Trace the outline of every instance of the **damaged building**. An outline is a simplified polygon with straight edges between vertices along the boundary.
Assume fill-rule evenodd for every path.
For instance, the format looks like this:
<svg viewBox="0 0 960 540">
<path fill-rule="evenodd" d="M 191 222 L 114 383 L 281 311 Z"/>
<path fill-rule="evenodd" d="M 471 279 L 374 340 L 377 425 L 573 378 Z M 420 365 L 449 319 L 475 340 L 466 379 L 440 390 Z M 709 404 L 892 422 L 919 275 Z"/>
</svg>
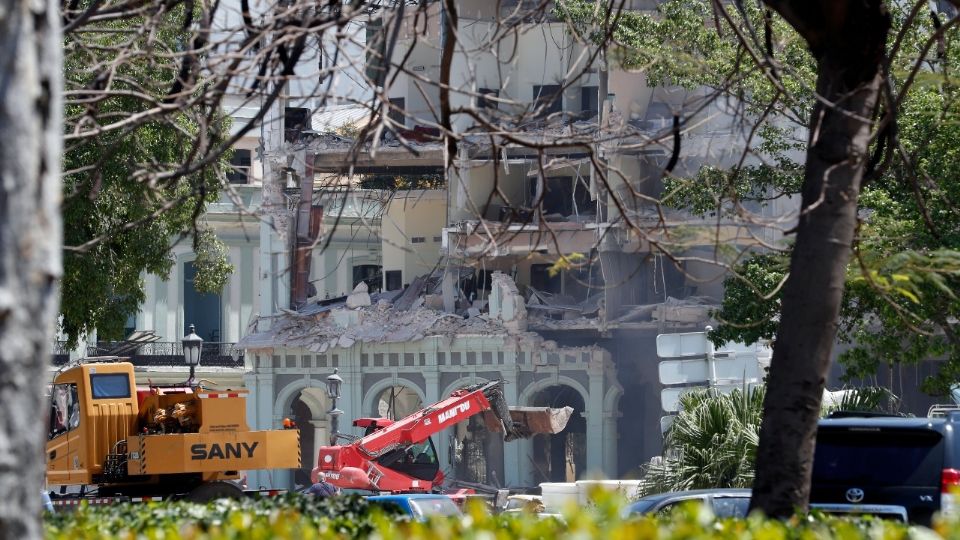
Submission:
<svg viewBox="0 0 960 540">
<path fill-rule="evenodd" d="M 134 326 L 154 328 L 172 343 L 191 322 L 211 341 L 228 341 L 244 352 L 244 381 L 252 392 L 247 415 L 253 429 L 275 428 L 291 416 L 301 428 L 304 467 L 294 475 L 279 471 L 250 473 L 250 484 L 281 488 L 308 482 L 318 447 L 330 439 L 325 379 L 335 370 L 344 379 L 341 432 L 361 434 L 349 421 L 362 416 L 400 418 L 466 384 L 503 378 L 509 405 L 573 407 L 574 414 L 564 433 L 505 444 L 474 421 L 446 430 L 436 440 L 443 473 L 451 480 L 497 486 L 525 486 L 592 476 L 626 477 L 662 450 L 661 397 L 655 341 L 660 333 L 702 331 L 722 296 L 723 267 L 749 248 L 777 245 L 796 203 L 784 198 L 751 208 L 751 220 L 735 220 L 725 211 L 703 218 L 656 204 L 663 197 L 665 171 L 690 178 L 704 165 L 727 165 L 739 159 L 745 138 L 731 111 L 703 90 L 650 86 L 644 73 L 608 66 L 572 36 L 569 27 L 549 15 L 516 23 L 494 48 L 484 43 L 522 2 L 456 1 L 462 25 L 451 57 L 451 108 L 474 112 L 452 116 L 456 152 L 448 153 L 439 126 L 439 86 L 441 59 L 440 2 L 428 2 L 424 26 L 405 25 L 394 35 L 391 62 L 406 64 L 386 88 L 354 88 L 350 99 L 321 101 L 302 94 L 278 99 L 265 117 L 256 152 L 239 152 L 251 232 L 218 215 L 237 270 L 222 296 L 200 298 L 193 289 L 190 267 L 194 255 L 185 246 L 170 280 L 148 278 L 147 301 Z M 356 58 L 370 60 L 389 8 L 372 11 L 364 29 L 355 21 Z M 364 139 L 356 133 L 385 114 L 397 127 Z M 650 9 L 656 2 L 633 1 L 624 6 Z"/>
<path fill-rule="evenodd" d="M 667 165 L 679 176 L 692 176 L 704 164 L 724 165 L 738 159 L 744 136 L 722 103 L 709 103 L 703 91 L 648 86 L 644 73 L 593 68 L 573 69 L 579 50 L 564 24 L 548 18 L 522 25 L 508 48 L 518 52 L 507 61 L 477 46 L 473 53 L 454 52 L 453 79 L 474 90 L 450 93 L 454 104 L 480 111 L 511 135 L 489 134 L 464 115 L 456 118 L 457 150 L 448 168 L 435 117 L 438 90 L 403 72 L 385 92 L 402 114 L 393 119 L 403 126 L 395 135 L 364 141 L 334 132 L 311 134 L 296 149 L 308 183 L 321 179 L 443 176 L 443 190 L 397 191 L 393 218 L 381 217 L 382 261 L 380 286 L 364 285 L 348 297 L 330 300 L 298 296 L 287 309 L 262 317 L 241 344 L 248 352 L 248 384 L 262 400 L 249 413 L 263 428 L 292 413 L 315 429 L 305 442 L 305 456 L 328 436 L 323 380 L 336 367 L 346 383 L 344 417 L 402 416 L 468 382 L 504 378 L 510 404 L 522 406 L 572 406 L 576 411 L 566 434 L 504 445 L 469 423 L 440 435 L 442 466 L 448 478 L 504 486 L 528 486 L 544 481 L 566 481 L 592 474 L 617 477 L 637 474 L 640 466 L 661 451 L 661 396 L 655 340 L 660 333 L 702 331 L 722 296 L 723 267 L 748 249 L 780 241 L 779 225 L 794 206 L 787 198 L 756 209 L 751 221 L 736 220 L 723 213 L 705 219 L 659 205 Z M 439 33 L 435 27 L 424 35 L 401 31 L 394 54 L 426 77 L 438 76 Z M 457 36 L 465 51 L 496 27 L 496 15 L 485 2 L 457 2 L 470 17 L 470 30 Z M 672 118 L 694 102 L 705 120 L 690 121 L 682 134 L 683 152 L 673 161 Z M 540 108 L 544 115 L 518 123 L 516 111 L 500 115 L 505 102 Z"/>
<path fill-rule="evenodd" d="M 446 430 L 435 442 L 447 480 L 498 486 L 535 485 L 540 482 L 573 480 L 591 471 L 611 476 L 617 475 L 617 420 L 622 391 L 610 353 L 598 346 L 563 347 L 529 330 L 525 301 L 508 275 L 492 273 L 487 306 L 463 315 L 442 310 L 442 273 L 419 279 L 401 291 L 370 293 L 362 282 L 350 296 L 272 315 L 267 330 L 251 333 L 239 343 L 247 352 L 248 372 L 246 384 L 258 399 L 250 404 L 249 420 L 258 426 L 275 425 L 291 413 L 301 422 L 303 456 L 315 456 L 318 446 L 329 440 L 328 401 L 324 392 L 326 376 L 335 369 L 343 379 L 342 401 L 338 403 L 346 418 L 369 417 L 402 418 L 468 384 L 503 379 L 507 403 L 524 406 L 573 407 L 574 415 L 563 433 L 508 443 L 487 431 L 478 418 Z"/>
</svg>

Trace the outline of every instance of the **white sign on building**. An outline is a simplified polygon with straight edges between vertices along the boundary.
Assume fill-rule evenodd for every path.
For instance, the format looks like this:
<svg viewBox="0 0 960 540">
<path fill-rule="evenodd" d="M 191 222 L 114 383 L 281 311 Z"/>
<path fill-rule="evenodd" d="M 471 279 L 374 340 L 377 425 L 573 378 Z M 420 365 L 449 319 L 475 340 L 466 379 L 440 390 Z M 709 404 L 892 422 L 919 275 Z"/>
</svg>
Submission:
<svg viewBox="0 0 960 540">
<path fill-rule="evenodd" d="M 770 361 L 772 354 L 770 347 L 762 343 L 747 345 L 731 342 L 726 343 L 717 350 L 707 338 L 707 333 L 712 329 L 708 326 L 705 332 L 696 332 L 658 335 L 656 341 L 658 357 L 662 359 L 659 365 L 659 381 L 666 386 L 661 393 L 661 405 L 665 412 L 672 413 L 677 411 L 680 396 L 685 392 L 702 388 L 712 388 L 727 393 L 737 388 L 759 384 Z M 662 429 L 668 422 L 661 421 Z"/>
</svg>

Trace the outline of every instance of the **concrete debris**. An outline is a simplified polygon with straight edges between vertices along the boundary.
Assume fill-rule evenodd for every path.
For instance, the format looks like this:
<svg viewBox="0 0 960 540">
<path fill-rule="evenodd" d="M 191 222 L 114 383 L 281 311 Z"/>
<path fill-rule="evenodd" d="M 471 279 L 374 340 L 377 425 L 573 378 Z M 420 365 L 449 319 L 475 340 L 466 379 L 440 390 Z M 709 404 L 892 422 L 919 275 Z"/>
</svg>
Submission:
<svg viewBox="0 0 960 540">
<path fill-rule="evenodd" d="M 371 305 L 371 299 L 368 286 L 365 282 L 361 281 L 354 289 L 352 293 L 346 298 L 346 306 L 351 309 L 355 309 L 361 307 L 366 307 Z"/>
<path fill-rule="evenodd" d="M 527 308 L 554 317 L 559 315 L 564 319 L 571 319 L 579 317 L 598 317 L 603 301 L 603 294 L 599 293 L 591 296 L 582 302 L 578 302 L 569 296 L 551 293 L 528 287 L 529 297 L 526 304 Z"/>
<path fill-rule="evenodd" d="M 526 434 L 555 434 L 563 431 L 574 411 L 572 407 L 567 406 L 560 408 L 509 406 L 510 419 Z M 500 420 L 492 411 L 488 410 L 481 415 L 486 428 L 491 432 L 503 433 L 503 425 Z"/>
<path fill-rule="evenodd" d="M 429 294 L 424 296 L 424 307 L 431 310 L 442 311 L 444 307 L 443 303 L 443 299 L 442 295 L 436 294 Z"/>
<path fill-rule="evenodd" d="M 491 290 L 489 298 L 489 313 L 491 318 L 500 321 L 507 328 L 515 332 L 525 332 L 527 328 L 527 317 L 526 304 L 515 283 L 509 276 L 500 272 L 494 272 L 491 277 Z"/>
<path fill-rule="evenodd" d="M 407 311 L 414 307 L 415 302 L 422 297 L 422 291 L 426 288 L 428 280 L 427 276 L 417 276 L 403 291 L 394 303 L 394 308 L 400 311 Z"/>
<path fill-rule="evenodd" d="M 711 299 L 702 297 L 691 296 L 681 300 L 672 297 L 668 297 L 665 303 L 658 305 L 652 315 L 655 320 L 667 322 L 694 323 L 708 320 L 711 309 L 715 307 Z"/>
<path fill-rule="evenodd" d="M 668 297 L 664 303 L 629 306 L 625 306 L 620 316 L 607 322 L 605 328 L 612 329 L 627 325 L 654 326 L 664 323 L 686 324 L 705 323 L 710 319 L 710 311 L 718 307 L 715 300 L 711 298 L 694 296 L 683 299 Z M 535 303 L 526 305 L 535 315 L 529 318 L 528 326 L 530 330 L 539 331 L 580 330 L 601 330 L 602 300 L 590 298 L 578 307 L 581 317 L 569 318 L 573 306 L 556 304 L 556 297 L 538 291 L 530 299 Z M 554 317 L 559 313 L 563 315 L 563 320 Z M 595 312 L 597 317 L 590 317 Z"/>
<path fill-rule="evenodd" d="M 600 325 L 597 319 L 580 318 L 559 320 L 546 317 L 529 318 L 528 324 L 528 328 L 533 331 L 550 331 L 573 330 L 589 330 L 596 331 L 600 330 Z"/>
<path fill-rule="evenodd" d="M 263 350 L 278 348 L 304 348 L 319 354 L 337 348 L 349 348 L 358 343 L 390 343 L 413 342 L 430 337 L 442 337 L 448 346 L 459 336 L 502 336 L 511 340 L 532 341 L 542 351 L 556 351 L 557 343 L 543 339 L 536 331 L 590 330 L 601 331 L 621 327 L 656 327 L 666 322 L 677 324 L 698 324 L 707 321 L 716 301 L 705 297 L 690 297 L 682 300 L 669 297 L 662 303 L 625 307 L 618 318 L 605 322 L 602 295 L 594 295 L 579 303 L 541 291 L 531 290 L 530 300 L 525 302 L 512 277 L 495 271 L 491 276 L 488 300 L 478 300 L 456 312 L 448 312 L 454 296 L 448 291 L 438 295 L 438 289 L 455 286 L 455 281 L 438 276 L 417 278 L 404 290 L 370 294 L 365 283 L 360 283 L 349 296 L 311 303 L 297 311 L 285 310 L 273 315 L 259 318 L 254 328 L 260 329 L 247 334 L 238 344 L 238 349 Z"/>
<path fill-rule="evenodd" d="M 540 337 L 532 333 L 526 333 L 526 312 L 523 301 L 511 279 L 504 274 L 494 273 L 492 290 L 496 297 L 496 316 L 482 314 L 478 308 L 470 308 L 468 318 L 426 307 L 423 297 L 411 300 L 409 309 L 401 310 L 389 300 L 380 297 L 374 306 L 368 300 L 369 296 L 362 284 L 342 303 L 324 306 L 322 311 L 314 306 L 307 306 L 299 312 L 287 312 L 271 317 L 272 324 L 269 330 L 249 334 L 238 343 L 239 348 L 258 350 L 280 347 L 289 348 L 303 348 L 320 353 L 333 348 L 348 348 L 357 343 L 392 343 L 417 341 L 432 336 L 442 336 L 451 340 L 458 336 L 495 335 L 540 341 Z M 437 295 L 432 295 L 431 304 L 437 305 Z M 495 302 L 490 301 L 492 310 Z"/>
<path fill-rule="evenodd" d="M 648 304 L 650 305 L 630 306 L 621 316 L 616 319 L 616 322 L 650 321 L 654 312 L 658 309 L 659 304 Z"/>
</svg>

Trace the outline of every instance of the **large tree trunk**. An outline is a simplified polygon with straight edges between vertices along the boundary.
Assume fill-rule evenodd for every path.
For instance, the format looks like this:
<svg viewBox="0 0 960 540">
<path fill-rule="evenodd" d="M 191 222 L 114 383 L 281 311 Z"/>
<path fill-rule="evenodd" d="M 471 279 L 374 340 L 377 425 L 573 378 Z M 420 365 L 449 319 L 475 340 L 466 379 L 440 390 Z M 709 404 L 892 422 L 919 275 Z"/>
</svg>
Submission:
<svg viewBox="0 0 960 540">
<path fill-rule="evenodd" d="M 41 538 L 42 532 L 40 518 L 45 456 L 46 411 L 45 394 L 55 318 L 58 311 L 57 282 L 61 267 L 60 183 L 62 122 L 61 87 L 62 74 L 60 25 L 57 5 L 51 0 L 0 0 L 0 189 L 0 412 L 0 538 Z"/>
<path fill-rule="evenodd" d="M 817 93 L 825 102 L 817 101 L 811 114 L 801 210 L 788 279 L 784 287 L 780 322 L 769 376 L 756 465 L 756 476 L 751 506 L 771 516 L 788 516 L 797 508 L 805 509 L 808 503 L 815 436 L 824 386 L 830 363 L 848 263 L 857 220 L 857 202 L 867 158 L 869 140 L 883 74 L 882 62 L 890 22 L 880 0 L 797 0 L 781 2 L 769 1 L 807 40 L 818 63 Z"/>
</svg>

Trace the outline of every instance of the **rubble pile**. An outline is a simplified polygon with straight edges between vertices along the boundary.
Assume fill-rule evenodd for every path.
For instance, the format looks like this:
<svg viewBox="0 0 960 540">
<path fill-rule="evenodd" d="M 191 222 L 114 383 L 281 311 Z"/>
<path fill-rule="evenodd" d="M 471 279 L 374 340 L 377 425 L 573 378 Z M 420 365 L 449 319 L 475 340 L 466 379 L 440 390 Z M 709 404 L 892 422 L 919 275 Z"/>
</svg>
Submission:
<svg viewBox="0 0 960 540">
<path fill-rule="evenodd" d="M 690 297 L 682 300 L 668 297 L 664 303 L 628 307 L 617 319 L 605 320 L 603 294 L 594 295 L 579 303 L 568 298 L 531 289 L 526 300 L 510 276 L 495 271 L 491 276 L 488 300 L 463 300 L 455 303 L 452 311 L 444 311 L 442 278 L 438 276 L 420 276 L 403 290 L 371 294 L 362 281 L 349 296 L 310 304 L 298 311 L 285 310 L 280 314 L 258 319 L 270 324 L 258 325 L 262 330 L 250 332 L 237 345 L 244 349 L 302 348 L 319 354 L 331 349 L 352 347 L 356 343 L 398 343 L 419 341 L 429 337 L 500 336 L 536 342 L 542 350 L 550 349 L 550 343 L 533 331 L 588 329 L 601 330 L 628 324 L 697 323 L 707 320 L 712 304 L 709 298 Z"/>
<path fill-rule="evenodd" d="M 449 313 L 426 306 L 423 294 L 411 301 L 407 292 L 416 286 L 422 294 L 428 290 L 421 281 L 415 282 L 403 292 L 369 294 L 366 284 L 361 282 L 347 298 L 321 306 L 309 306 L 299 311 L 285 311 L 282 315 L 269 317 L 271 324 L 269 330 L 249 333 L 237 346 L 246 349 L 267 349 L 276 347 L 303 348 L 319 354 L 336 347 L 347 348 L 358 342 L 367 343 L 393 343 L 418 341 L 431 336 L 453 337 L 457 336 L 482 335 L 524 336 L 526 313 L 522 299 L 509 277 L 494 278 L 497 302 L 496 306 L 491 306 L 492 313 L 480 313 L 478 308 L 469 308 L 466 313 Z"/>
</svg>

